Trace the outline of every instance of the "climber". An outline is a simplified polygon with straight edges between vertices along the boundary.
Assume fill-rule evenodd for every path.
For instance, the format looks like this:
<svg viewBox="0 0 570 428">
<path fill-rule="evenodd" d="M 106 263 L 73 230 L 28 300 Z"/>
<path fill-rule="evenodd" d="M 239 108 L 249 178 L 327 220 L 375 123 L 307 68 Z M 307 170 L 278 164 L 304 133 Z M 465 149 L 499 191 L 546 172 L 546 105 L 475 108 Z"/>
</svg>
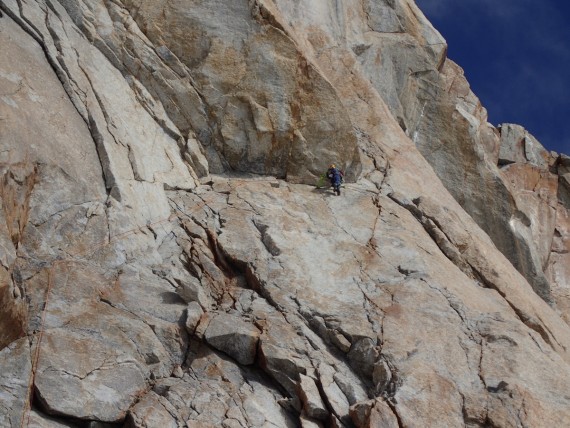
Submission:
<svg viewBox="0 0 570 428">
<path fill-rule="evenodd" d="M 327 171 L 326 175 L 329 180 L 334 191 L 338 197 L 340 194 L 340 187 L 343 180 L 344 175 L 342 171 L 336 168 L 336 164 L 331 164 Z"/>
</svg>

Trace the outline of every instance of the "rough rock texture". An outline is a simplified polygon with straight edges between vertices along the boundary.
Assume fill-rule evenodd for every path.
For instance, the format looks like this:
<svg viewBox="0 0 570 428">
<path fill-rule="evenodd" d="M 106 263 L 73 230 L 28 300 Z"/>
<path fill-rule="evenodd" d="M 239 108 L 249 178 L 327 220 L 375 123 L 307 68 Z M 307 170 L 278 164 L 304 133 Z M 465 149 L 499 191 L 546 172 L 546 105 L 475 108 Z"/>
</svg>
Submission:
<svg viewBox="0 0 570 428">
<path fill-rule="evenodd" d="M 507 124 L 495 129 L 457 66 L 446 58 L 446 43 L 411 0 L 330 2 L 322 0 L 174 0 L 170 2 L 122 0 L 4 0 L 0 5 L 0 391 L 0 425 L 52 427 L 288 427 L 565 426 L 570 418 L 570 157 L 549 153 L 520 126 Z M 313 185 L 331 161 L 345 169 L 347 180 L 341 197 Z"/>
<path fill-rule="evenodd" d="M 256 355 L 259 336 L 259 332 L 256 327 L 241 320 L 241 316 L 234 316 L 227 314 L 215 315 L 210 321 L 204 335 L 206 342 L 213 347 L 227 354 L 237 361 L 241 364 L 246 365 L 254 363 Z"/>
<path fill-rule="evenodd" d="M 563 216 L 564 207 L 557 208 L 557 179 L 554 175 L 541 193 L 541 201 L 530 201 L 520 194 L 500 168 L 508 164 L 531 164 L 543 169 L 545 177 L 549 175 L 549 166 L 554 164 L 558 155 L 547 153 L 537 140 L 518 125 L 506 125 L 496 128 L 487 122 L 487 112 L 470 89 L 461 68 L 445 57 L 446 44 L 442 37 L 428 24 L 412 3 L 404 1 L 393 6 L 393 14 L 400 25 L 399 31 L 385 27 L 366 33 L 375 40 L 354 47 L 364 72 L 382 97 L 401 126 L 433 168 L 451 194 L 491 238 L 497 247 L 525 277 L 540 296 L 552 304 L 556 300 L 547 277 L 544 256 L 548 257 L 548 248 L 554 234 L 553 222 L 557 213 Z M 537 222 L 529 223 L 528 210 L 545 215 L 539 227 Z M 380 66 L 383 73 L 376 72 Z"/>
<path fill-rule="evenodd" d="M 320 419 L 327 419 L 329 413 L 320 395 L 317 385 L 313 379 L 302 374 L 300 376 L 298 393 L 303 405 L 304 412 L 309 418 Z"/>
<path fill-rule="evenodd" d="M 19 426 L 29 407 L 27 401 L 29 390 L 29 382 L 31 378 L 31 371 L 32 367 L 29 342 L 23 338 L 3 348 L 0 352 L 0 359 L 2 366 L 2 370 L 0 373 L 0 421 L 3 426 Z"/>
</svg>

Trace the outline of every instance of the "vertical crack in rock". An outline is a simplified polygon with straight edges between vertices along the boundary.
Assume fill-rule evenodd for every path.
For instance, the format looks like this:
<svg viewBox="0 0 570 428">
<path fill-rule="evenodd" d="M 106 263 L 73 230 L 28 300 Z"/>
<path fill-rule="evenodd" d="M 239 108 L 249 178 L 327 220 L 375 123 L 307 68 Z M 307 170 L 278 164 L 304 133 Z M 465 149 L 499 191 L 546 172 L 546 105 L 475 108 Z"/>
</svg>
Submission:
<svg viewBox="0 0 570 428">
<path fill-rule="evenodd" d="M 0 10 L 2 10 L 11 18 L 28 34 L 36 41 L 44 53 L 46 59 L 49 64 L 62 85 L 72 104 L 80 116 L 89 125 L 85 112 L 79 106 L 80 103 L 70 83 L 72 80 L 71 74 L 68 73 L 63 63 L 61 63 L 59 58 L 53 58 L 47 45 L 42 36 L 42 32 L 28 19 L 24 15 L 21 0 L 17 0 L 19 8 L 19 15 L 17 15 L 0 1 Z M 43 11 L 46 16 L 45 26 L 48 26 L 47 11 Z M 74 86 L 79 89 L 78 85 Z"/>
<path fill-rule="evenodd" d="M 47 53 L 41 37 L 41 33 L 33 23 L 25 17 L 23 13 L 22 0 L 16 0 L 18 5 L 18 15 L 2 2 L 0 2 L 0 9 L 2 10 L 11 18 L 27 33 L 37 42 L 45 53 L 47 58 L 48 54 Z M 57 74 L 56 68 L 53 64 L 50 63 L 56 72 Z"/>
<path fill-rule="evenodd" d="M 463 163 L 443 153 L 462 155 L 453 141 L 463 141 L 477 167 L 465 171 L 466 185 L 499 177 L 480 168 L 482 161 L 507 162 L 508 154 L 484 126 L 485 113 L 457 67 L 445 59 L 445 44 L 413 4 L 402 0 L 286 3 L 261 0 L 195 2 L 191 8 L 178 8 L 184 2 L 144 2 L 128 0 L 0 1 L 0 11 L 35 54 L 34 65 L 55 74 L 58 97 L 72 103 L 55 123 L 71 135 L 79 125 L 90 155 L 69 153 L 82 178 L 83 161 L 102 165 L 78 191 L 84 198 L 67 199 L 76 181 L 61 186 L 48 174 L 26 195 L 27 179 L 19 180 L 17 198 L 7 193 L 3 174 L 0 193 L 4 226 L 0 224 L 1 279 L 10 298 L 28 305 L 28 364 L 37 369 L 38 329 L 47 328 L 41 378 L 35 379 L 33 425 L 99 425 L 95 419 L 142 425 L 288 426 L 347 426 L 385 422 L 394 428 L 417 424 L 496 426 L 503 424 L 562 426 L 568 412 L 565 392 L 569 333 L 515 271 L 446 194 L 413 145 L 424 149 L 424 156 L 456 172 Z M 326 199 L 304 187 L 280 183 L 269 188 L 263 174 L 310 182 L 329 158 L 354 165 L 349 173 L 362 179 L 346 187 L 344 198 Z M 16 340 L 0 351 L 0 385 L 6 393 L 9 427 L 14 425 L 26 373 Z M 8 88 L 0 106 L 16 116 L 24 105 L 30 120 L 47 118 L 30 106 L 52 107 L 7 65 L 0 74 L 0 86 Z M 541 254 L 542 269 L 564 266 L 565 225 L 556 225 L 550 252 Z M 55 257 L 66 266 L 50 306 L 44 296 L 46 264 Z M 18 126 L 24 150 L 37 150 L 39 164 L 61 162 L 56 151 L 35 142 Z M 498 222 L 498 230 L 511 219 L 525 234 L 536 222 L 531 212 L 498 204 L 511 218 Z M 240 333 L 251 338 L 249 353 L 242 359 L 225 345 Z M 540 160 L 530 136 L 522 142 L 521 159 L 525 162 Z M 303 380 L 315 383 L 317 406 L 296 390 Z M 87 383 L 111 376 L 112 392 L 98 386 L 74 389 L 65 385 Z M 212 172 L 255 170 L 256 178 L 208 176 Z M 356 223 L 335 215 L 339 207 L 361 216 Z M 558 223 L 563 201 L 546 200 Z M 541 179 L 529 177 L 529 192 L 541 193 Z M 85 400 L 103 396 L 89 415 Z M 133 221 L 139 224 L 159 213 L 160 220 L 132 229 Z M 488 212 L 475 197 L 470 210 Z M 534 251 L 531 247 L 515 250 L 525 258 Z M 443 327 L 442 335 L 429 334 L 433 325 Z M 426 141 L 435 144 L 431 159 L 425 148 Z M 62 413 L 54 421 L 41 413 Z M 113 243 L 109 251 L 91 251 Z M 423 195 L 410 202 L 403 195 Z M 198 175 L 211 181 L 199 185 Z"/>
<path fill-rule="evenodd" d="M 106 41 L 95 37 L 95 45 L 101 52 L 122 74 L 132 88 L 140 103 L 165 133 L 178 142 L 184 159 L 184 145 L 180 143 L 182 134 L 188 134 L 198 130 L 197 137 L 203 147 L 212 148 L 216 153 L 219 161 L 225 165 L 225 169 L 229 169 L 227 163 L 219 150 L 212 141 L 212 136 L 217 135 L 218 140 L 222 141 L 223 137 L 219 128 L 214 122 L 216 115 L 212 107 L 200 90 L 193 77 L 190 68 L 165 46 L 158 47 L 151 42 L 151 36 L 145 28 L 140 28 L 137 20 L 138 10 L 141 6 L 136 7 L 131 5 L 127 8 L 123 4 L 113 1 L 112 6 L 131 18 L 131 25 L 135 28 L 125 28 L 125 23 L 121 21 L 115 21 L 118 38 L 127 38 L 131 43 L 127 43 L 122 53 L 130 57 L 130 61 L 120 61 L 113 47 L 108 45 Z M 200 105 L 196 109 L 200 118 L 196 118 L 189 112 L 187 107 L 181 108 L 179 98 L 180 84 L 193 92 Z M 149 106 L 145 96 L 141 93 L 141 89 L 149 93 L 165 110 L 168 120 L 173 120 L 173 124 L 167 124 L 163 118 L 157 116 L 155 109 Z M 155 55 L 150 59 L 147 51 L 142 51 L 129 38 L 134 38 L 141 41 Z M 166 71 L 179 78 L 174 86 L 161 72 Z M 141 76 L 137 68 L 141 68 L 146 71 Z M 172 61 L 182 70 L 173 68 Z M 105 45 L 106 49 L 100 49 L 101 42 Z M 178 115 L 182 117 L 182 121 L 177 119 Z M 168 51 L 166 58 L 163 51 Z M 165 58 L 173 59 L 170 62 Z M 207 130 L 203 127 L 205 123 Z"/>
<path fill-rule="evenodd" d="M 537 332 L 546 343 L 556 352 L 555 342 L 560 348 L 567 350 L 565 346 L 558 342 L 555 336 L 541 320 L 537 320 L 532 317 L 528 316 L 525 312 L 520 309 L 510 300 L 506 294 L 492 283 L 484 278 L 484 281 L 487 286 L 495 290 L 500 294 L 523 324 L 524 324 L 531 329 Z"/>
<path fill-rule="evenodd" d="M 221 266 L 223 265 L 227 272 L 238 272 L 245 277 L 247 285 L 250 288 L 257 291 L 264 299 L 284 317 L 291 326 L 294 326 L 299 320 L 292 320 L 294 317 L 291 312 L 282 307 L 273 300 L 272 293 L 267 292 L 264 284 L 264 280 L 256 273 L 255 261 L 245 261 L 230 255 L 226 249 L 220 245 L 216 231 L 207 228 L 207 232 L 211 248 L 213 253 L 218 253 L 219 257 L 216 258 L 216 263 Z M 265 239 L 264 247 L 268 250 L 268 254 L 272 254 L 272 244 L 267 242 L 270 235 L 268 233 L 268 227 L 262 220 L 256 208 L 238 195 L 238 199 L 251 209 L 252 213 L 257 213 L 258 218 L 252 218 L 252 225 L 259 233 L 259 239 Z M 314 364 L 318 363 L 310 353 L 314 351 L 319 352 L 321 351 L 330 352 L 340 358 L 345 359 L 336 348 L 327 348 L 325 344 L 321 342 L 315 342 L 299 330 L 299 333 L 307 340 L 307 344 L 312 347 L 312 351 L 306 351 L 306 358 Z M 296 302 L 302 315 L 304 315 L 304 321 L 306 326 L 324 339 L 324 342 L 328 342 L 327 334 L 323 335 L 319 328 L 316 329 L 310 319 L 314 319 L 313 315 L 309 313 L 304 313 L 298 300 Z M 272 375 L 273 380 L 278 384 L 282 383 Z M 177 209 L 183 211 L 181 206 L 175 202 Z M 220 219 L 222 225 L 221 232 L 223 234 L 223 219 Z M 339 417 L 343 416 L 339 413 Z"/>
<path fill-rule="evenodd" d="M 392 200 L 412 213 L 414 216 L 426 230 L 445 255 L 469 277 L 484 285 L 497 291 L 509 305 L 523 323 L 540 334 L 544 341 L 550 345 L 555 351 L 556 349 L 552 341 L 554 340 L 560 348 L 566 349 L 556 339 L 552 333 L 543 323 L 539 322 L 528 316 L 516 306 L 500 288 L 492 280 L 488 278 L 467 259 L 467 261 L 453 244 L 451 240 L 445 234 L 435 219 L 425 215 L 417 206 L 398 194 L 392 193 L 388 195 Z M 444 240 L 436 231 L 440 231 L 445 238 Z M 433 228 L 437 225 L 437 229 Z"/>
<path fill-rule="evenodd" d="M 103 175 L 103 180 L 108 196 L 111 196 L 111 192 L 117 181 L 111 168 L 109 167 L 111 160 L 105 146 L 104 138 L 99 130 L 97 121 L 90 112 L 88 115 L 88 125 L 93 139 Z M 121 196 L 119 192 L 113 192 L 112 195 L 118 202 L 121 202 Z"/>
<path fill-rule="evenodd" d="M 396 418 L 398 424 L 398 428 L 406 428 L 406 425 L 402 422 L 401 417 L 398 411 L 397 404 L 394 400 L 387 399 L 386 402 L 388 405 L 390 409 Z"/>
<path fill-rule="evenodd" d="M 260 234 L 260 239 L 267 251 L 273 256 L 278 256 L 281 254 L 281 250 L 279 248 L 272 239 L 270 234 L 266 234 L 269 227 L 258 220 L 254 219 L 253 222 L 254 225 Z"/>
<path fill-rule="evenodd" d="M 488 387 L 482 372 L 483 372 L 482 368 L 484 353 L 485 343 L 482 339 L 481 344 L 481 345 L 479 349 L 480 353 L 479 358 L 479 363 L 478 367 L 477 374 L 486 391 Z M 484 410 L 485 414 L 485 422 L 487 422 L 489 417 L 489 408 L 488 410 L 489 403 L 489 399 L 487 398 L 485 402 L 485 406 Z"/>
<path fill-rule="evenodd" d="M 469 277 L 483 283 L 482 279 L 479 275 L 464 258 L 461 251 L 454 245 L 452 240 L 447 235 L 439 224 L 438 220 L 427 215 L 413 202 L 408 200 L 402 195 L 392 192 L 388 196 L 396 203 L 409 211 L 417 220 L 440 249 L 445 256 L 451 261 L 464 273 Z"/>
<path fill-rule="evenodd" d="M 0 8 L 6 12 L 19 26 L 35 40 L 43 51 L 46 59 L 52 68 L 58 78 L 76 111 L 83 119 L 91 132 L 94 141 L 99 155 L 101 166 L 104 173 L 104 180 L 109 191 L 115 181 L 109 169 L 104 167 L 109 164 L 110 158 L 103 150 L 102 137 L 97 128 L 96 122 L 86 106 L 84 106 L 85 111 L 79 107 L 81 102 L 71 84 L 74 83 L 73 87 L 82 93 L 84 98 L 87 94 L 81 90 L 79 85 L 74 80 L 71 73 L 65 65 L 64 58 L 57 34 L 51 27 L 49 22 L 48 11 L 44 11 L 46 28 L 53 39 L 54 45 L 58 51 L 58 57 L 54 59 L 47 46 L 45 40 L 39 35 L 43 34 L 24 16 L 21 1 L 22 0 L 18 0 L 20 11 L 20 16 L 16 16 L 12 11 L 0 2 Z M 48 4 L 60 20 L 61 18 L 50 1 Z M 89 79 L 87 73 L 83 70 L 85 76 Z M 102 108 L 99 98 L 97 100 Z M 93 87 L 93 93 L 96 94 Z"/>
</svg>

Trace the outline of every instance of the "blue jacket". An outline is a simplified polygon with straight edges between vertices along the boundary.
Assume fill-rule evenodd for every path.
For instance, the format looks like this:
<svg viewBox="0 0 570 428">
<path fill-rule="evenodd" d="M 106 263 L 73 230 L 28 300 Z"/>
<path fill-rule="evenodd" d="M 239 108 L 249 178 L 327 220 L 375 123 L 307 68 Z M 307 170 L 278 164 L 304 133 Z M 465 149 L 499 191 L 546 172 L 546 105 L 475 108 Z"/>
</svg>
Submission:
<svg viewBox="0 0 570 428">
<path fill-rule="evenodd" d="M 336 168 L 329 168 L 327 171 L 327 177 L 333 186 L 334 185 L 340 185 L 342 181 L 342 172 Z"/>
</svg>

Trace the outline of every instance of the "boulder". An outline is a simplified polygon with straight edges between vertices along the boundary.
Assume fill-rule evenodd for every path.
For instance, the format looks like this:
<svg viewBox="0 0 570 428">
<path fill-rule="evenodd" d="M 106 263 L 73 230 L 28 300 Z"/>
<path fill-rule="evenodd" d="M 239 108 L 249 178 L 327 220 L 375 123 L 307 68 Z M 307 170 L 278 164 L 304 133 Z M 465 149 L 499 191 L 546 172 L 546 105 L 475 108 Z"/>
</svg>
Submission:
<svg viewBox="0 0 570 428">
<path fill-rule="evenodd" d="M 328 417 L 329 413 L 321 397 L 317 386 L 312 378 L 301 374 L 298 387 L 299 395 L 303 404 L 303 411 L 308 417 L 320 420 L 324 420 Z"/>
<path fill-rule="evenodd" d="M 210 307 L 210 300 L 200 281 L 196 277 L 189 276 L 179 281 L 180 284 L 177 290 L 178 295 L 182 298 L 185 302 L 190 303 L 194 302 L 199 304 L 203 308 L 205 309 Z"/>
<path fill-rule="evenodd" d="M 147 394 L 130 409 L 127 419 L 129 425 L 133 427 L 149 428 L 152 427 L 178 428 L 176 409 L 164 398 L 151 391 Z"/>
<path fill-rule="evenodd" d="M 278 346 L 266 340 L 262 337 L 259 344 L 260 356 L 260 366 L 267 372 L 284 388 L 293 396 L 297 393 L 296 385 L 300 379 L 300 374 L 306 373 L 306 369 L 303 365 L 300 356 L 286 346 Z"/>
<path fill-rule="evenodd" d="M 365 375 L 369 376 L 374 372 L 375 363 L 379 356 L 378 350 L 372 340 L 368 338 L 364 338 L 353 345 L 350 350 L 348 357 L 351 364 L 356 370 Z"/>
<path fill-rule="evenodd" d="M 189 334 L 194 334 L 203 314 L 204 314 L 201 306 L 196 302 L 192 302 L 188 304 L 186 312 L 186 320 L 185 325 L 187 330 Z"/>
<path fill-rule="evenodd" d="M 245 365 L 254 364 L 257 352 L 257 346 L 259 339 L 259 330 L 254 326 L 233 315 L 221 313 L 213 317 L 208 326 L 205 333 L 205 340 L 213 347 L 227 354 L 240 363 Z"/>
<path fill-rule="evenodd" d="M 141 364 L 133 360 L 127 355 L 121 355 L 121 351 L 110 346 L 108 342 L 94 339 L 84 333 L 61 330 L 54 330 L 45 334 L 35 384 L 39 400 L 44 408 L 51 414 L 61 414 L 83 419 L 98 420 L 104 422 L 117 422 L 124 419 L 129 408 L 146 389 L 147 374 Z M 65 355 L 57 351 L 65 348 Z"/>
</svg>

